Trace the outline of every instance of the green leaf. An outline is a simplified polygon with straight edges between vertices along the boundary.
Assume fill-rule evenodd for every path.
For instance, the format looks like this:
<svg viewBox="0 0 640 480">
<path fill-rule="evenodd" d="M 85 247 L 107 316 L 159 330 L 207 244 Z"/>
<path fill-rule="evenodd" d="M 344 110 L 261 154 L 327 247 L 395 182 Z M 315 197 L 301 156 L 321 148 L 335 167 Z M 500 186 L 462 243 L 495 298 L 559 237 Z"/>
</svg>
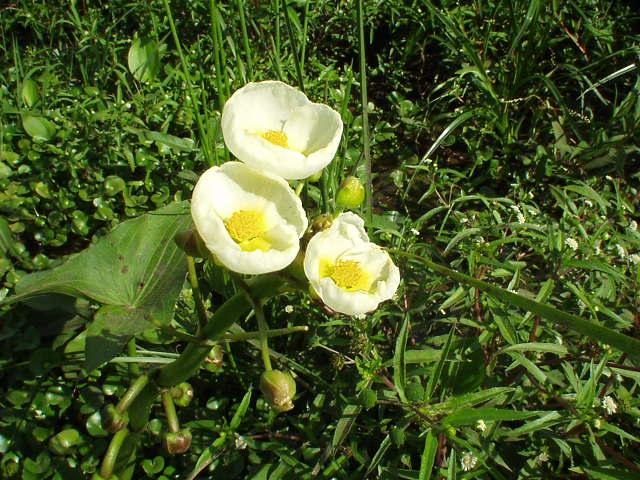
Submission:
<svg viewBox="0 0 640 480">
<path fill-rule="evenodd" d="M 532 352 L 553 353 L 559 355 L 566 355 L 568 352 L 566 346 L 554 343 L 548 343 L 533 342 L 529 343 L 526 343 L 511 345 L 500 350 L 499 353 L 506 353 L 515 351 L 520 352 Z"/>
<path fill-rule="evenodd" d="M 145 136 L 149 139 L 161 145 L 167 146 L 177 151 L 190 152 L 194 150 L 194 141 L 189 138 L 182 138 L 164 133 L 153 131 L 146 131 Z"/>
<path fill-rule="evenodd" d="M 185 256 L 172 239 L 176 233 L 189 227 L 191 220 L 188 210 L 188 202 L 180 202 L 123 223 L 86 250 L 69 258 L 64 264 L 51 270 L 31 274 L 21 278 L 16 287 L 16 295 L 7 299 L 6 303 L 22 301 L 44 294 L 55 293 L 88 298 L 106 305 L 96 315 L 87 339 L 87 353 L 91 353 L 91 358 L 87 358 L 87 366 L 92 366 L 112 355 L 116 345 L 123 345 L 129 337 L 153 326 L 151 321 L 166 324 L 172 319 L 176 299 L 182 287 L 186 273 Z M 99 351 L 92 351 L 100 336 L 104 337 Z"/>
<path fill-rule="evenodd" d="M 431 474 L 435 460 L 435 456 L 437 451 L 438 440 L 432 429 L 430 429 L 425 439 L 424 449 L 422 455 L 419 476 L 419 480 L 427 480 L 431 478 Z"/>
<path fill-rule="evenodd" d="M 401 327 L 396 341 L 394 357 L 393 359 L 394 371 L 393 375 L 396 388 L 401 401 L 403 402 L 407 401 L 404 390 L 406 382 L 406 377 L 405 354 L 407 340 L 409 320 L 409 315 L 405 314 L 403 323 Z"/>
<path fill-rule="evenodd" d="M 25 105 L 29 108 L 33 107 L 37 103 L 40 98 L 40 96 L 37 83 L 33 80 L 29 79 L 25 79 L 22 84 L 21 95 L 22 100 Z"/>
<path fill-rule="evenodd" d="M 463 408 L 444 418 L 442 423 L 453 426 L 474 425 L 478 420 L 491 421 L 511 421 L 522 420 L 550 412 L 528 411 L 519 411 L 506 409 L 490 408 Z"/>
<path fill-rule="evenodd" d="M 160 51 L 158 43 L 152 40 L 137 38 L 136 37 L 133 41 L 128 53 L 128 66 L 130 71 L 136 80 L 146 83 L 152 81 L 160 70 Z"/>
<path fill-rule="evenodd" d="M 455 329 L 455 325 L 453 325 L 450 330 L 446 343 L 442 349 L 442 353 L 433 373 L 430 377 L 426 388 L 425 395 L 425 402 L 428 402 L 431 398 L 436 388 L 437 384 L 439 380 L 450 350 Z"/>
<path fill-rule="evenodd" d="M 28 115 L 23 115 L 22 120 L 23 127 L 27 134 L 32 137 L 36 141 L 43 141 L 45 142 L 50 140 L 56 135 L 56 126 L 44 117 L 39 117 Z"/>
<path fill-rule="evenodd" d="M 239 427 L 242 420 L 246 414 L 248 408 L 251 400 L 253 390 L 249 389 L 244 396 L 233 417 L 228 427 L 233 431 Z"/>
</svg>

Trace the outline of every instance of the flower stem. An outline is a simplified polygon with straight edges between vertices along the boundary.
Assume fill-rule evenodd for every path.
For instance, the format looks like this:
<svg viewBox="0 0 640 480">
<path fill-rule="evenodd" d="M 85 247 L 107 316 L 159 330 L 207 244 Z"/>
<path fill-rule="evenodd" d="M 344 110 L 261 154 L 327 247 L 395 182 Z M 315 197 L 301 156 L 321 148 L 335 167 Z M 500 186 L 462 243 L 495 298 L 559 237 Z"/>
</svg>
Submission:
<svg viewBox="0 0 640 480">
<path fill-rule="evenodd" d="M 169 389 L 162 391 L 161 395 L 163 406 L 167 419 L 168 427 L 170 432 L 174 433 L 179 431 L 180 427 L 171 391 Z"/>
<path fill-rule="evenodd" d="M 300 181 L 296 187 L 295 192 L 298 197 L 300 196 L 303 189 L 306 183 L 305 181 Z"/>
<path fill-rule="evenodd" d="M 245 294 L 254 311 L 258 326 L 260 347 L 263 363 L 266 371 L 272 370 L 271 362 L 268 344 L 268 330 L 269 328 L 264 314 L 264 310 L 260 299 L 255 298 L 244 280 L 239 276 L 234 274 L 234 279 Z"/>
<path fill-rule="evenodd" d="M 232 342 L 252 340 L 258 338 L 262 335 L 269 337 L 267 338 L 287 335 L 292 333 L 305 332 L 309 330 L 309 326 L 295 326 L 286 328 L 265 330 L 265 332 L 252 332 L 234 333 L 236 334 L 228 333 L 221 337 L 221 339 Z"/>
<path fill-rule="evenodd" d="M 364 29 L 364 23 L 363 0 L 357 0 L 357 14 L 359 34 L 360 80 L 362 119 L 362 129 L 363 151 L 364 159 L 365 163 L 366 185 L 365 189 L 366 193 L 366 199 L 365 210 L 367 223 L 370 224 L 372 220 L 372 198 L 373 194 L 372 185 L 372 169 L 370 153 L 368 115 L 367 81 L 366 70 L 365 38 Z"/>
<path fill-rule="evenodd" d="M 135 399 L 148 383 L 149 379 L 148 375 L 140 375 L 128 389 L 120 400 L 116 407 L 119 413 L 124 413 Z"/>
<path fill-rule="evenodd" d="M 195 267 L 195 262 L 192 256 L 187 255 L 188 271 L 189 280 L 192 290 L 199 322 L 199 330 L 204 328 L 208 321 L 207 314 L 203 301 L 199 285 L 197 274 Z"/>
<path fill-rule="evenodd" d="M 116 462 L 117 458 L 123 443 L 129 433 L 128 429 L 125 428 L 115 433 L 104 456 L 100 470 L 100 476 L 105 479 L 111 478 Z"/>
</svg>

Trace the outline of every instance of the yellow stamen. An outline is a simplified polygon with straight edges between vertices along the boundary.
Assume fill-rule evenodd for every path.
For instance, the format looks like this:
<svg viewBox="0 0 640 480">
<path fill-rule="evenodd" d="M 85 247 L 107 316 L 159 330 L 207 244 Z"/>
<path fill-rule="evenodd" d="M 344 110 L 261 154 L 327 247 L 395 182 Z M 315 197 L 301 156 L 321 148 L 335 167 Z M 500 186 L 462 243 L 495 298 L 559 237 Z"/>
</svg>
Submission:
<svg viewBox="0 0 640 480">
<path fill-rule="evenodd" d="M 288 138 L 285 132 L 273 130 L 269 130 L 261 134 L 261 137 L 273 144 L 280 146 L 284 148 L 288 148 Z"/>
<path fill-rule="evenodd" d="M 244 251 L 253 251 L 257 250 L 266 251 L 271 250 L 272 246 L 268 241 L 261 237 L 256 237 L 249 240 L 244 241 L 239 243 L 240 248 Z"/>
<path fill-rule="evenodd" d="M 265 232 L 266 228 L 263 215 L 261 212 L 253 210 L 238 210 L 231 215 L 228 219 L 224 221 L 225 226 L 231 237 L 238 243 L 246 242 L 260 236 Z"/>
<path fill-rule="evenodd" d="M 333 265 L 325 261 L 321 261 L 320 268 L 320 277 L 330 277 L 338 287 L 348 291 L 368 291 L 371 285 L 371 281 L 369 273 L 361 267 L 359 262 L 352 260 L 340 260 Z"/>
</svg>

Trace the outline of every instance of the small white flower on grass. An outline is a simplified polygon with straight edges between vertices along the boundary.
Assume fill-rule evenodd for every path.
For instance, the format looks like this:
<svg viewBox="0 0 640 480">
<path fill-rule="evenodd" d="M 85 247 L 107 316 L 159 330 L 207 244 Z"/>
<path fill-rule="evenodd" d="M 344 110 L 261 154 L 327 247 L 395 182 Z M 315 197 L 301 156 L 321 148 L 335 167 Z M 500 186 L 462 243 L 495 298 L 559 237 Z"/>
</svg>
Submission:
<svg viewBox="0 0 640 480">
<path fill-rule="evenodd" d="M 291 305 L 286 305 L 284 309 L 286 313 L 290 314 L 291 313 L 294 311 L 294 307 Z"/>
<path fill-rule="evenodd" d="M 463 455 L 461 459 L 461 463 L 462 469 L 466 472 L 472 470 L 477 464 L 478 459 L 470 452 L 468 452 Z"/>
<path fill-rule="evenodd" d="M 575 239 L 571 238 L 566 238 L 565 240 L 565 244 L 574 251 L 577 251 L 578 247 L 578 243 Z"/>
<path fill-rule="evenodd" d="M 481 432 L 485 432 L 487 428 L 487 426 L 485 422 L 481 419 L 477 421 L 476 426 L 477 430 L 478 430 Z"/>
<path fill-rule="evenodd" d="M 362 321 L 366 319 L 366 314 L 358 314 L 353 317 L 357 320 Z"/>
<path fill-rule="evenodd" d="M 535 459 L 536 463 L 541 464 L 548 462 L 549 460 L 548 454 L 546 452 L 542 452 L 538 455 L 537 455 Z"/>
<path fill-rule="evenodd" d="M 590 208 L 593 207 L 593 203 L 589 200 L 585 200 L 584 204 Z"/>
<path fill-rule="evenodd" d="M 414 235 L 417 236 L 420 234 L 419 230 L 415 229 L 416 228 L 411 228 L 410 232 Z"/>
<path fill-rule="evenodd" d="M 239 450 L 243 450 L 247 448 L 248 445 L 244 436 L 236 434 L 235 443 L 235 448 Z"/>
<path fill-rule="evenodd" d="M 594 422 L 594 427 L 599 430 L 601 428 L 602 424 L 602 423 L 600 419 L 596 419 Z"/>
<path fill-rule="evenodd" d="M 633 254 L 628 257 L 631 262 L 635 265 L 639 264 L 640 262 L 640 255 L 638 254 Z"/>
<path fill-rule="evenodd" d="M 518 212 L 517 215 L 517 219 L 518 223 L 523 224 L 526 222 L 526 218 L 525 217 L 522 213 Z"/>
<path fill-rule="evenodd" d="M 625 248 L 621 245 L 620 244 L 616 244 L 616 248 L 615 246 L 618 255 L 621 259 L 625 259 L 627 257 L 627 253 Z"/>
<path fill-rule="evenodd" d="M 638 225 L 637 221 L 633 220 L 632 220 L 628 226 L 629 230 L 633 231 L 637 231 L 638 229 Z"/>
<path fill-rule="evenodd" d="M 615 414 L 617 411 L 618 406 L 614 399 L 611 396 L 607 395 L 602 400 L 602 408 L 610 415 Z"/>
<path fill-rule="evenodd" d="M 601 242 L 600 240 L 596 240 L 594 243 L 594 252 L 596 255 L 600 255 L 601 251 L 600 245 L 601 247 Z"/>
</svg>

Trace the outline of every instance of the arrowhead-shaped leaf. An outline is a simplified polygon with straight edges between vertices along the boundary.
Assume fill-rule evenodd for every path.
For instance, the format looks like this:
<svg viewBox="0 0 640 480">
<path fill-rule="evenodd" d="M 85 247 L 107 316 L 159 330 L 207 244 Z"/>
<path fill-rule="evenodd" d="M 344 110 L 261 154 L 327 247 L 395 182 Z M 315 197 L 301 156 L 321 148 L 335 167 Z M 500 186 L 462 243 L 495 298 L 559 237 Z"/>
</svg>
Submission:
<svg viewBox="0 0 640 480">
<path fill-rule="evenodd" d="M 87 367 L 94 367 L 116 355 L 127 340 L 133 335 L 153 326 L 149 319 L 162 323 L 168 323 L 173 315 L 176 299 L 183 285 L 187 267 L 184 252 L 178 248 L 173 239 L 176 232 L 189 228 L 191 221 L 187 202 L 180 202 L 123 223 L 86 250 L 69 258 L 66 262 L 52 270 L 34 273 L 23 277 L 16 287 L 16 295 L 6 300 L 11 303 L 50 293 L 56 293 L 91 299 L 104 305 L 95 316 L 94 322 L 89 328 L 87 340 Z"/>
</svg>

